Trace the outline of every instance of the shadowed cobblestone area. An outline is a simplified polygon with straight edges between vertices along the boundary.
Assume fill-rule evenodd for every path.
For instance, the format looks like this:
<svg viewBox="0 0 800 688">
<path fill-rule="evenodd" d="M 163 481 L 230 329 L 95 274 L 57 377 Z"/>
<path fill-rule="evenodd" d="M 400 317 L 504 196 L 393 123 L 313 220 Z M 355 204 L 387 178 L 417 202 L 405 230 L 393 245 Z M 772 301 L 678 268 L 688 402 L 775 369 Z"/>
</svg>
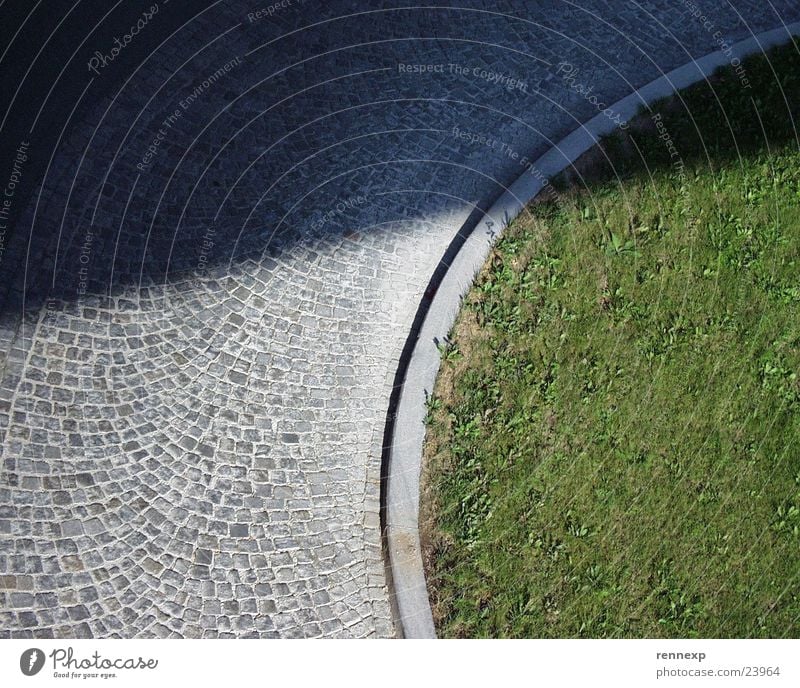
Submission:
<svg viewBox="0 0 800 688">
<path fill-rule="evenodd" d="M 267 6 L 229 0 L 200 6 L 156 50 L 138 53 L 136 36 L 115 59 L 86 70 L 53 149 L 40 150 L 34 122 L 28 155 L 44 162 L 36 187 L 4 240 L 0 261 L 0 637 L 381 637 L 394 635 L 380 537 L 380 473 L 384 429 L 397 363 L 431 276 L 449 245 L 536 156 L 598 111 L 580 84 L 608 104 L 676 66 L 758 32 L 800 19 L 796 2 L 553 1 L 476 3 L 400 9 L 392 2 L 294 2 L 258 17 Z M 89 37 L 75 55 L 79 62 L 112 49 L 113 38 Z M 123 35 L 130 24 L 115 25 L 110 14 L 108 36 Z M 64 49 L 67 60 L 88 31 Z"/>
</svg>

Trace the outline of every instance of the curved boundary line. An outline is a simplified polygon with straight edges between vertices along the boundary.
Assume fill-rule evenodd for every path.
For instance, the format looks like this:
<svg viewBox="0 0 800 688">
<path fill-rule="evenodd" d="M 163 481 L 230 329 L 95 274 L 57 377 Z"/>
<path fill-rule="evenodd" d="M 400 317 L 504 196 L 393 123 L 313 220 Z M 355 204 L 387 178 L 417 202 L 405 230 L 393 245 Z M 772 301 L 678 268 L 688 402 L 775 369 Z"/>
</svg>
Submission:
<svg viewBox="0 0 800 688">
<path fill-rule="evenodd" d="M 399 362 L 385 429 L 381 495 L 381 514 L 385 561 L 396 630 L 404 638 L 436 638 L 421 555 L 418 520 L 420 479 L 428 396 L 433 390 L 441 361 L 438 344 L 446 340 L 460 310 L 462 301 L 503 230 L 545 186 L 540 177 L 551 179 L 596 145 L 602 136 L 612 133 L 618 126 L 600 112 L 548 150 L 531 165 L 541 175 L 535 176 L 526 170 L 502 193 L 478 223 L 471 217 L 466 226 L 476 224 L 465 238 L 459 231 L 436 269 L 421 303 Z M 715 51 L 664 74 L 609 107 L 626 123 L 641 113 L 643 107 L 711 76 L 718 68 L 728 66 L 733 57 L 741 59 L 787 42 L 800 34 L 800 21 L 763 32 L 732 45 L 730 55 Z"/>
</svg>

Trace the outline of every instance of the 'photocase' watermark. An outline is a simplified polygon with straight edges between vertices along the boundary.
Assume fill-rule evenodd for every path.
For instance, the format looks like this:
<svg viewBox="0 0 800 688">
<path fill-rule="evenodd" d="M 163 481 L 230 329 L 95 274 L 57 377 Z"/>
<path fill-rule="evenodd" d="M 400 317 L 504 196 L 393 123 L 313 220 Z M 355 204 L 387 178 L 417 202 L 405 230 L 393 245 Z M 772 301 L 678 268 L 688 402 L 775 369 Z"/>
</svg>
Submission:
<svg viewBox="0 0 800 688">
<path fill-rule="evenodd" d="M 589 85 L 577 81 L 577 77 L 579 72 L 578 68 L 567 62 L 562 62 L 558 64 L 556 74 L 560 76 L 565 84 L 574 92 L 580 95 L 594 107 L 608 118 L 621 129 L 627 129 L 628 125 L 627 121 L 623 120 L 620 114 L 616 112 L 594 93 L 594 85 Z"/>
<path fill-rule="evenodd" d="M 182 116 L 183 112 L 181 108 L 177 108 L 163 120 L 156 134 L 151 140 L 140 160 L 135 167 L 141 172 L 146 172 L 159 150 L 161 145 L 167 138 L 169 131 Z"/>
<path fill-rule="evenodd" d="M 152 670 L 157 668 L 160 660 L 139 656 L 123 657 L 115 656 L 107 657 L 102 655 L 97 651 L 88 656 L 76 656 L 72 647 L 53 649 L 48 655 L 52 661 L 52 678 L 78 679 L 82 681 L 86 679 L 106 679 L 117 678 L 123 671 Z M 34 676 L 42 670 L 46 661 L 45 653 L 40 648 L 29 648 L 20 655 L 20 671 L 26 676 Z"/>
<path fill-rule="evenodd" d="M 279 0 L 279 1 L 260 9 L 248 13 L 247 18 L 250 23 L 258 21 L 265 18 L 270 17 L 282 10 L 291 7 L 302 4 L 306 0 Z"/>
<path fill-rule="evenodd" d="M 358 195 L 340 201 L 333 207 L 328 210 L 319 218 L 312 222 L 310 230 L 315 231 L 320 229 L 328 223 L 338 217 L 342 216 L 349 210 L 361 206 L 367 202 L 368 198 L 362 195 Z"/>
<path fill-rule="evenodd" d="M 242 64 L 242 58 L 239 55 L 222 66 L 196 86 L 193 91 L 180 100 L 176 109 L 163 120 L 157 132 L 150 141 L 145 152 L 135 167 L 141 172 L 147 172 L 150 166 L 170 132 L 186 111 L 221 78 L 227 74 L 234 68 Z"/>
<path fill-rule="evenodd" d="M 558 203 L 562 202 L 552 185 L 550 178 L 539 169 L 529 157 L 521 154 L 506 143 L 486 135 L 461 129 L 455 125 L 452 130 L 452 135 L 457 139 L 466 141 L 473 145 L 486 146 L 520 165 L 524 172 L 536 178 L 542 186 L 539 193 Z"/>
<path fill-rule="evenodd" d="M 405 74 L 445 74 L 474 77 L 503 87 L 509 91 L 520 91 L 528 95 L 527 82 L 503 73 L 491 71 L 482 67 L 468 66 L 455 63 L 432 63 L 428 64 L 398 63 L 398 72 Z"/>
<path fill-rule="evenodd" d="M 745 89 L 750 89 L 751 85 L 747 76 L 746 71 L 739 57 L 733 55 L 732 45 L 728 42 L 719 30 L 714 30 L 716 26 L 714 22 L 691 0 L 682 0 L 682 3 L 696 20 L 702 24 L 704 28 L 712 37 L 721 51 L 725 56 L 739 79 L 741 86 Z"/>
<path fill-rule="evenodd" d="M 180 107 L 185 111 L 206 91 L 218 80 L 229 72 L 234 68 L 242 65 L 242 58 L 237 56 L 218 69 L 211 75 L 205 79 L 187 96 L 179 102 Z"/>
<path fill-rule="evenodd" d="M 159 12 L 159 7 L 158 3 L 154 3 L 148 10 L 145 10 L 135 24 L 130 27 L 127 33 L 121 37 L 115 36 L 114 41 L 115 45 L 105 54 L 97 50 L 87 63 L 87 69 L 97 75 L 110 63 L 114 61 L 118 56 L 133 40 L 137 35 L 143 31 L 153 18 Z M 168 4 L 170 0 L 163 0 L 163 4 Z"/>
<path fill-rule="evenodd" d="M 211 251 L 215 244 L 216 229 L 214 227 L 210 227 L 203 235 L 200 245 L 200 254 L 198 258 L 198 270 L 204 270 L 207 266 L 207 262 Z"/>
<path fill-rule="evenodd" d="M 45 655 L 43 651 L 37 648 L 31 648 L 24 651 L 20 658 L 20 669 L 25 676 L 32 676 L 37 674 L 42 668 L 45 662 Z"/>
<path fill-rule="evenodd" d="M 672 136 L 663 120 L 661 113 L 655 113 L 649 117 L 654 124 L 658 133 L 658 137 L 663 143 L 670 158 L 672 168 L 678 178 L 680 195 L 683 202 L 683 212 L 685 216 L 691 217 L 693 213 L 693 207 L 689 200 L 689 193 L 688 180 L 684 161 L 674 141 Z"/>
<path fill-rule="evenodd" d="M 28 159 L 29 142 L 22 141 L 18 147 L 12 165 L 11 173 L 2 194 L 2 199 L 0 199 L 0 264 L 2 261 L 6 244 L 6 234 L 13 204 L 13 199 L 16 189 L 22 178 L 23 165 Z"/>
<path fill-rule="evenodd" d="M 88 230 L 84 236 L 84 241 L 80 249 L 78 260 L 80 266 L 78 270 L 78 282 L 77 293 L 80 295 L 85 295 L 87 291 L 89 272 L 89 265 L 91 258 L 92 247 L 94 240 L 94 234 Z"/>
</svg>

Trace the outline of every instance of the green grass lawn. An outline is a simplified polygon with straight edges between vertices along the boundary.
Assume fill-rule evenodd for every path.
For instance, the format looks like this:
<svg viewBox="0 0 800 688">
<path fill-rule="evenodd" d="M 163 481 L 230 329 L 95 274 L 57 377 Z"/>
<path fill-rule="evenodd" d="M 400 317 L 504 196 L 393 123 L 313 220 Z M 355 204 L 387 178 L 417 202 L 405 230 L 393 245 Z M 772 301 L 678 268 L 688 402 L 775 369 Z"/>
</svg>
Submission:
<svg viewBox="0 0 800 688">
<path fill-rule="evenodd" d="M 752 89 L 744 89 L 731 69 L 688 91 L 655 107 L 665 130 L 645 112 L 636 126 L 609 139 L 561 180 L 557 197 L 534 204 L 504 233 L 467 298 L 443 357 L 442 369 L 429 409 L 423 487 L 422 536 L 429 588 L 439 635 L 447 637 L 795 637 L 800 634 L 800 151 L 793 123 L 800 103 L 800 50 L 792 44 L 745 63 Z"/>
</svg>

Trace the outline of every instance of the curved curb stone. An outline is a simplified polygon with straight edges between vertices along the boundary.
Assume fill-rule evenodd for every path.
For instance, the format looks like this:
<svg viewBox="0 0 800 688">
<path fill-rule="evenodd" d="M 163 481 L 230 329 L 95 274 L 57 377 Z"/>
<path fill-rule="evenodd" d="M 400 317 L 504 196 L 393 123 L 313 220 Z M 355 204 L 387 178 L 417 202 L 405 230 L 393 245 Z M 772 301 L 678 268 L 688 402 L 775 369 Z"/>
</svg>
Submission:
<svg viewBox="0 0 800 688">
<path fill-rule="evenodd" d="M 404 374 L 387 456 L 385 535 L 388 552 L 398 629 L 404 638 L 436 638 L 422 562 L 418 523 L 421 461 L 425 432 L 426 400 L 433 389 L 440 364 L 438 343 L 446 339 L 456 319 L 463 299 L 503 230 L 544 187 L 542 178 L 549 179 L 562 171 L 597 143 L 599 138 L 617 129 L 610 118 L 600 113 L 578 128 L 536 160 L 532 167 L 542 174 L 535 176 L 526 171 L 502 194 L 467 238 L 447 270 L 425 314 Z M 786 42 L 792 36 L 800 35 L 800 21 L 761 33 L 733 45 L 729 56 L 720 50 L 692 61 L 656 79 L 610 106 L 625 123 L 636 116 L 641 108 L 710 76 L 717 68 L 729 65 L 732 59 L 746 57 Z"/>
</svg>

